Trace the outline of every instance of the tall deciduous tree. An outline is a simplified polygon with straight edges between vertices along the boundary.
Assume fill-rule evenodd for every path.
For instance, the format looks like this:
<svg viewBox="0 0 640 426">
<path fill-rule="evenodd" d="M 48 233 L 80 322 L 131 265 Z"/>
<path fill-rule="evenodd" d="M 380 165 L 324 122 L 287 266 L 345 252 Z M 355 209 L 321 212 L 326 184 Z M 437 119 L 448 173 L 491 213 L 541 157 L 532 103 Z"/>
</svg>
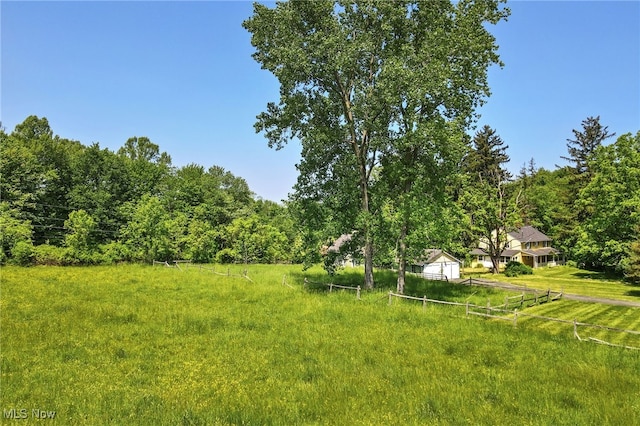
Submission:
<svg viewBox="0 0 640 426">
<path fill-rule="evenodd" d="M 117 155 L 124 159 L 130 176 L 131 182 L 130 182 L 132 197 L 138 198 L 145 194 L 154 195 L 158 195 L 160 185 L 170 172 L 171 158 L 166 152 L 161 152 L 158 145 L 154 143 L 147 137 L 137 137 L 135 136 L 128 139 L 122 147 L 118 150 Z"/>
<path fill-rule="evenodd" d="M 628 262 L 630 246 L 638 237 L 637 230 L 640 225 L 640 131 L 634 136 L 628 134 L 622 135 L 615 143 L 598 148 L 588 164 L 592 172 L 592 178 L 580 193 L 576 202 L 580 209 L 586 212 L 586 218 L 577 226 L 577 239 L 574 253 L 575 259 L 589 267 L 612 270 L 622 274 Z"/>
<path fill-rule="evenodd" d="M 373 172 L 388 149 L 396 147 L 394 133 L 401 122 L 408 125 L 399 132 L 400 137 L 412 135 L 422 122 L 459 117 L 468 118 L 479 97 L 487 93 L 486 68 L 497 60 L 493 38 L 484 27 L 485 22 L 495 23 L 508 14 L 496 1 L 462 1 L 454 5 L 448 2 L 380 1 L 297 1 L 278 3 L 274 9 L 258 4 L 254 4 L 254 15 L 242 24 L 252 35 L 252 43 L 256 48 L 253 58 L 277 77 L 280 83 L 280 102 L 267 104 L 267 110 L 259 115 L 256 130 L 265 132 L 270 146 L 279 148 L 291 138 L 297 138 L 303 143 L 298 190 L 305 191 L 299 198 L 345 206 L 341 211 L 351 213 L 340 218 L 342 232 L 356 231 L 364 246 L 365 287 L 373 288 L 374 208 L 376 202 L 372 197 Z M 357 209 L 351 209 L 355 197 Z"/>
</svg>

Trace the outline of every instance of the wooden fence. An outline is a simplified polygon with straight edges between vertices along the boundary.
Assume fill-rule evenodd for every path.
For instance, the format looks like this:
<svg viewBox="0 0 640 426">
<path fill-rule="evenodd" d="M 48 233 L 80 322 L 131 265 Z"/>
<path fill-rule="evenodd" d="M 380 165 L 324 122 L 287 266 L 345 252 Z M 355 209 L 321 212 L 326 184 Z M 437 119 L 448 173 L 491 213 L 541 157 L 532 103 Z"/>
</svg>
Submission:
<svg viewBox="0 0 640 426">
<path fill-rule="evenodd" d="M 438 281 L 444 281 L 449 282 L 448 277 L 444 274 L 427 273 L 421 272 L 407 272 L 407 273 L 423 278 L 427 280 Z"/>
<path fill-rule="evenodd" d="M 195 265 L 189 260 L 178 260 L 169 262 L 167 261 L 157 261 L 153 260 L 153 265 L 162 265 L 166 267 L 176 268 L 182 270 L 179 264 L 182 264 L 185 269 L 197 269 L 206 272 L 210 272 L 217 275 L 231 277 L 238 277 L 246 279 L 251 282 L 254 282 L 249 278 L 247 269 L 243 270 L 242 274 L 232 274 L 228 266 L 226 272 L 218 272 L 212 267 L 203 266 L 202 264 Z"/>
<path fill-rule="evenodd" d="M 168 261 L 159 261 L 153 260 L 152 264 L 153 266 L 160 265 L 173 268 L 181 269 L 180 264 L 187 264 L 192 262 L 189 260 L 175 260 L 170 262 Z"/>
<path fill-rule="evenodd" d="M 346 290 L 352 290 L 356 291 L 356 296 L 359 301 L 360 299 L 361 289 L 360 285 L 356 287 L 346 286 L 330 283 L 323 283 L 310 281 L 305 277 L 303 287 L 308 288 L 310 284 L 315 286 L 328 287 L 330 292 L 332 292 L 334 288 Z"/>
<path fill-rule="evenodd" d="M 514 307 L 533 306 L 554 301 L 559 299 L 562 297 L 562 293 L 554 293 L 549 289 L 544 292 L 539 292 L 538 290 L 534 290 L 530 293 L 522 292 L 521 295 L 515 296 L 505 297 L 504 309 L 510 309 L 510 307 Z"/>
<path fill-rule="evenodd" d="M 594 324 L 578 322 L 575 318 L 573 321 L 535 315 L 519 312 L 517 308 L 513 310 L 506 309 L 503 305 L 492 307 L 489 299 L 486 306 L 478 305 L 469 303 L 451 302 L 434 299 L 430 299 L 425 296 L 421 297 L 410 296 L 394 293 L 390 290 L 389 295 L 389 305 L 391 305 L 394 297 L 411 300 L 421 301 L 424 310 L 428 303 L 465 307 L 465 315 L 467 318 L 471 315 L 494 319 L 503 320 L 512 322 L 513 326 L 517 326 L 518 318 L 526 317 L 555 322 L 573 325 L 573 331 L 574 337 L 581 341 L 589 341 L 601 344 L 635 350 L 640 350 L 640 347 L 615 344 L 591 337 L 582 339 L 578 333 L 578 327 L 587 327 L 621 333 L 626 333 L 636 335 L 640 335 L 640 331 L 622 329 Z M 547 292 L 545 297 L 550 298 L 552 292 Z M 557 300 L 552 298 L 550 300 Z"/>
</svg>

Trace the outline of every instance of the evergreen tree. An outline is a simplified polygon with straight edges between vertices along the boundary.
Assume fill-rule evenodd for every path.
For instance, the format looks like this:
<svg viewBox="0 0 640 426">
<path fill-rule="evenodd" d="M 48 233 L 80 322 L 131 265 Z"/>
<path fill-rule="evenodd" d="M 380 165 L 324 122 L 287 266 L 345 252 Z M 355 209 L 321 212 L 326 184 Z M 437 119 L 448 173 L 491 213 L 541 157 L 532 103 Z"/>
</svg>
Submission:
<svg viewBox="0 0 640 426">
<path fill-rule="evenodd" d="M 466 175 L 466 185 L 462 198 L 462 203 L 468 215 L 473 236 L 487 245 L 485 250 L 491 259 L 494 273 L 498 273 L 501 253 L 507 246 L 507 234 L 516 228 L 520 220 L 517 209 L 519 192 L 514 193 L 513 186 L 507 185 L 511 179 L 511 173 L 503 166 L 510 160 L 506 152 L 507 147 L 497 133 L 487 125 L 477 132 L 473 140 L 473 148 L 463 161 L 463 169 Z"/>
<path fill-rule="evenodd" d="M 562 156 L 561 158 L 566 160 L 573 164 L 572 169 L 578 180 L 583 181 L 589 178 L 590 172 L 589 161 L 593 156 L 597 148 L 607 139 L 613 137 L 615 133 L 609 134 L 607 126 L 602 126 L 599 115 L 596 117 L 589 117 L 582 121 L 582 131 L 574 129 L 573 132 L 575 139 L 567 139 L 567 144 L 568 156 Z"/>
</svg>

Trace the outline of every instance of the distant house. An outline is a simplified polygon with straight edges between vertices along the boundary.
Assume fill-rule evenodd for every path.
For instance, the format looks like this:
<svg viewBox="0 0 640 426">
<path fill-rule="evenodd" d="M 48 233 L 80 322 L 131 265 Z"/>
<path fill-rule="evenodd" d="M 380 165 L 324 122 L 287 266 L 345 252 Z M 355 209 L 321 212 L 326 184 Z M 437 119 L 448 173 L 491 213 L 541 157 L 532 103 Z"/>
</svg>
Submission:
<svg viewBox="0 0 640 426">
<path fill-rule="evenodd" d="M 407 272 L 417 273 L 422 275 L 426 278 L 437 279 L 446 279 L 448 280 L 460 278 L 460 274 L 461 262 L 453 256 L 443 250 L 435 249 L 431 249 L 426 251 L 424 256 L 421 260 L 412 262 L 406 268 Z"/>
<path fill-rule="evenodd" d="M 509 232 L 507 236 L 507 244 L 505 250 L 501 251 L 500 264 L 503 265 L 510 261 L 517 261 L 534 268 L 545 266 L 554 266 L 564 263 L 564 258 L 559 251 L 551 246 L 551 239 L 547 236 L 532 226 L 525 226 L 515 231 Z M 490 257 L 487 252 L 488 244 L 486 241 L 480 241 L 477 247 L 469 253 L 473 256 L 472 267 L 483 266 L 489 268 L 493 267 Z"/>
</svg>

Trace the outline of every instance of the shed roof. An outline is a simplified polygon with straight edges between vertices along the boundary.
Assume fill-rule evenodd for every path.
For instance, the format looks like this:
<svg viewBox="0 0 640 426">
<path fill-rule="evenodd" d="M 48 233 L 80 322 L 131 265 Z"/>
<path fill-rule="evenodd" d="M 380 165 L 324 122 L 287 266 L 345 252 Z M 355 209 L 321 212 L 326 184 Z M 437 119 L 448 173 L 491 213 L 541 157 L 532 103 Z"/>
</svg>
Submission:
<svg viewBox="0 0 640 426">
<path fill-rule="evenodd" d="M 432 263 L 441 256 L 443 255 L 447 257 L 456 262 L 461 263 L 459 260 L 452 255 L 440 249 L 428 249 L 424 251 L 424 256 L 419 260 L 411 263 L 414 265 L 424 266 L 424 265 Z"/>
</svg>

